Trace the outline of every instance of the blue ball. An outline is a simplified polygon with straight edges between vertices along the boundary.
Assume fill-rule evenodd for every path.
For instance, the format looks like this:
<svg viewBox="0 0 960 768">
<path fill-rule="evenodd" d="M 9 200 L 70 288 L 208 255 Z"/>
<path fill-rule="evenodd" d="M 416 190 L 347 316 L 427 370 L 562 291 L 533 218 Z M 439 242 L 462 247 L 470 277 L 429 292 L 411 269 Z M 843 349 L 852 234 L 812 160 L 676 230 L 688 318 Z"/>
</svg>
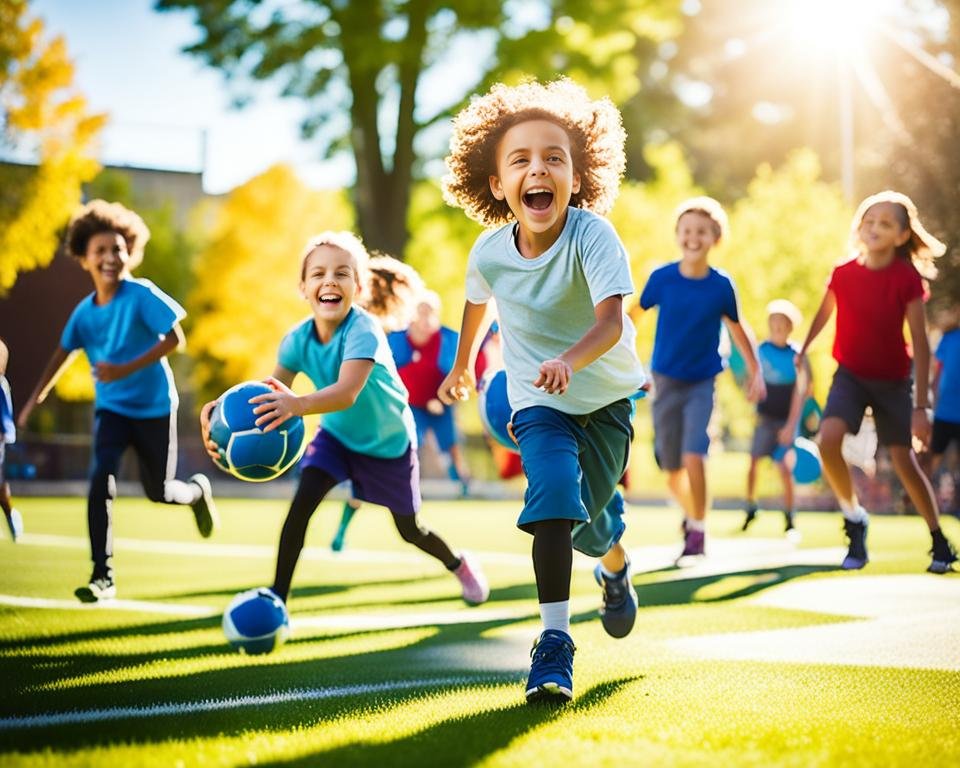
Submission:
<svg viewBox="0 0 960 768">
<path fill-rule="evenodd" d="M 501 369 L 494 371 L 487 371 L 482 378 L 478 388 L 480 416 L 484 427 L 488 434 L 498 443 L 514 453 L 519 453 L 519 448 L 510 436 L 507 427 L 511 420 L 512 412 L 507 393 L 507 380 L 505 370 Z"/>
<path fill-rule="evenodd" d="M 253 654 L 269 653 L 282 645 L 290 634 L 289 618 L 284 602 L 273 592 L 265 587 L 245 591 L 234 597 L 223 616 L 222 626 L 226 637 L 230 644 L 242 653 Z"/>
<path fill-rule="evenodd" d="M 797 437 L 790 448 L 790 455 L 786 455 L 788 449 L 778 445 L 773 454 L 773 458 L 778 461 L 786 459 L 787 463 L 791 470 L 794 479 L 797 483 L 806 484 L 814 482 L 821 477 L 822 466 L 818 447 L 815 443 L 805 437 Z"/>
<path fill-rule="evenodd" d="M 240 479 L 253 482 L 262 482 L 276 478 L 299 460 L 306 445 L 306 433 L 303 421 L 299 416 L 290 418 L 274 430 L 266 433 L 254 424 L 258 416 L 252 412 L 256 406 L 248 402 L 250 398 L 273 391 L 266 383 L 255 381 L 247 381 L 228 389 L 219 399 L 210 416 L 210 437 L 218 446 L 219 459 L 215 462 L 219 468 Z"/>
</svg>

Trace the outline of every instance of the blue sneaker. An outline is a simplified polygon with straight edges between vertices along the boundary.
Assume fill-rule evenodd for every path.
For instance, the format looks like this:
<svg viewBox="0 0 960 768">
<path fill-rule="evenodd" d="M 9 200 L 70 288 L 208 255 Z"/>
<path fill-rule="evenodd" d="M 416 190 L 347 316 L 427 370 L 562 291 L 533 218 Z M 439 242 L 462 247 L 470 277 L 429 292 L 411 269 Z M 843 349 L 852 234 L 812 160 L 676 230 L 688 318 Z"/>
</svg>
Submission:
<svg viewBox="0 0 960 768">
<path fill-rule="evenodd" d="M 557 630 L 545 630 L 536 641 L 531 651 L 532 662 L 526 689 L 526 699 L 528 703 L 538 703 L 545 702 L 563 704 L 573 699 L 573 657 L 576 649 L 570 636 L 564 632 Z"/>
<path fill-rule="evenodd" d="M 629 560 L 618 576 L 611 578 L 605 575 L 600 564 L 595 567 L 594 574 L 596 581 L 603 589 L 603 606 L 600 610 L 602 624 L 607 634 L 615 638 L 623 638 L 629 634 L 634 625 L 638 607 L 638 598 L 635 590 L 632 585 Z"/>
<path fill-rule="evenodd" d="M 868 523 L 867 518 L 860 522 L 854 522 L 844 518 L 844 532 L 849 540 L 848 552 L 841 565 L 843 570 L 858 570 L 863 568 L 869 560 L 866 545 L 866 538 Z"/>
</svg>

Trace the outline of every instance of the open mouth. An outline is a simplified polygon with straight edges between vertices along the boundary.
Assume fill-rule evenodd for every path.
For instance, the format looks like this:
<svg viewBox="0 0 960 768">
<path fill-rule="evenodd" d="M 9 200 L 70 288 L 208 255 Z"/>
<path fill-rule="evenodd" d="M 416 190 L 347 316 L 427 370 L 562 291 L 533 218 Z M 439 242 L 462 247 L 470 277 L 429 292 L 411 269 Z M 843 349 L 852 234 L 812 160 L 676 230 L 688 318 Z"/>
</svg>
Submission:
<svg viewBox="0 0 960 768">
<path fill-rule="evenodd" d="M 338 295 L 334 294 L 322 294 L 319 298 L 320 303 L 326 305 L 331 305 L 335 306 L 342 302 L 342 297 Z"/>
<path fill-rule="evenodd" d="M 554 195 L 551 191 L 541 188 L 536 188 L 524 193 L 522 200 L 526 206 L 534 210 L 540 211 L 548 209 L 552 203 Z"/>
</svg>

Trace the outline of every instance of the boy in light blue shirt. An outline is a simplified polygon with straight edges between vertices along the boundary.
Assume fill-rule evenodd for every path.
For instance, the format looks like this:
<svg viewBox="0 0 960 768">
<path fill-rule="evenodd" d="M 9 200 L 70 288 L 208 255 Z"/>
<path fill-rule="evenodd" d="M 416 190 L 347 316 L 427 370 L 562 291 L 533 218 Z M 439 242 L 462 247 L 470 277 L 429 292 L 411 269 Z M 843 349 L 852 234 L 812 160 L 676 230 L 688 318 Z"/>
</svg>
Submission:
<svg viewBox="0 0 960 768">
<path fill-rule="evenodd" d="M 88 584 L 74 591 L 83 603 L 109 599 L 116 595 L 113 569 L 112 510 L 120 461 L 127 447 L 133 447 L 138 455 L 142 485 L 150 501 L 191 506 L 200 535 L 209 538 L 217 523 L 210 482 L 202 473 L 193 476 L 186 482 L 176 479 L 177 438 L 176 429 L 177 392 L 166 356 L 181 345 L 183 338 L 179 323 L 185 316 L 184 308 L 149 281 L 132 278 L 131 272 L 141 261 L 150 233 L 140 216 L 119 204 L 96 199 L 80 209 L 70 222 L 66 238 L 68 250 L 91 276 L 95 290 L 74 309 L 62 333 L 61 340 L 18 420 L 24 426 L 34 406 L 42 402 L 75 351 L 83 348 L 91 364 L 95 382 L 94 456 L 88 500 L 88 523 L 94 569 Z"/>
<path fill-rule="evenodd" d="M 611 636 L 622 637 L 632 630 L 638 606 L 625 549 L 621 546 L 623 503 L 615 487 L 629 461 L 632 403 L 646 379 L 634 350 L 634 328 L 622 309 L 622 298 L 634 291 L 626 252 L 611 225 L 601 216 L 613 206 L 624 165 L 624 135 L 618 111 L 609 100 L 591 101 L 584 90 L 567 79 L 547 84 L 497 85 L 457 115 L 447 163 L 450 173 L 444 180 L 447 200 L 493 231 L 481 236 L 471 252 L 467 272 L 465 305 L 456 362 L 437 394 L 446 403 L 465 398 L 474 385 L 472 355 L 489 322 L 487 303 L 496 300 L 512 415 L 512 433 L 519 447 L 528 485 L 518 527 L 533 535 L 533 558 L 543 629 L 534 647 L 530 674 L 525 688 L 527 702 L 568 701 L 573 697 L 573 653 L 569 600 L 573 548 L 601 560 L 594 573 L 603 590 L 602 625 Z"/>
</svg>

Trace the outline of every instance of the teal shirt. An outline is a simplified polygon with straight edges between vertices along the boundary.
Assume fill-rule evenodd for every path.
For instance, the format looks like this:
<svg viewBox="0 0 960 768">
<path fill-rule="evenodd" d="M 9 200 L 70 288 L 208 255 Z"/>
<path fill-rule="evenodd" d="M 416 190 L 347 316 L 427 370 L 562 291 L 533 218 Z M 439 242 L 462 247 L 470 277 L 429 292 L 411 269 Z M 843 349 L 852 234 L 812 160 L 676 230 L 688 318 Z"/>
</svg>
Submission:
<svg viewBox="0 0 960 768">
<path fill-rule="evenodd" d="M 333 384 L 338 380 L 341 366 L 346 360 L 361 359 L 372 360 L 374 364 L 370 374 L 353 405 L 343 410 L 322 414 L 322 427 L 352 451 L 377 458 L 399 458 L 412 446 L 416 448 L 416 430 L 412 412 L 408 404 L 408 393 L 399 376 L 385 335 L 377 321 L 361 308 L 353 306 L 328 343 L 323 343 L 318 336 L 312 316 L 291 329 L 281 342 L 278 357 L 279 364 L 290 371 L 307 375 L 318 390 Z"/>
</svg>

